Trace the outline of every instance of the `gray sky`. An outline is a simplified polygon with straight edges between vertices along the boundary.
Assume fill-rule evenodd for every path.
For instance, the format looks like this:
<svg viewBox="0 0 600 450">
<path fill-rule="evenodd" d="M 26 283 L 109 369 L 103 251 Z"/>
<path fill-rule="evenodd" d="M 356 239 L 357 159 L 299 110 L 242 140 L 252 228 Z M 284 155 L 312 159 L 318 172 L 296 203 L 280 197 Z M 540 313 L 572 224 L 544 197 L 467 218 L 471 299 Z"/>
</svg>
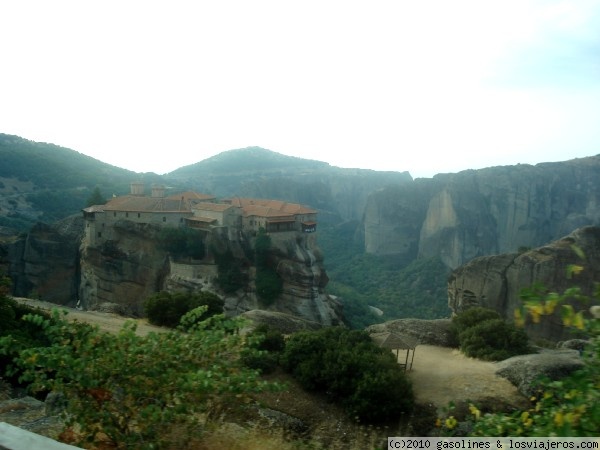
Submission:
<svg viewBox="0 0 600 450">
<path fill-rule="evenodd" d="M 285 154 L 325 161 L 336 166 L 408 171 L 415 177 L 497 165 L 563 160 L 600 153 L 600 0 L 515 0 L 271 1 L 131 1 L 38 1 L 0 2 L 0 132 L 61 145 L 129 170 L 164 173 L 230 149 L 257 145 Z"/>
</svg>

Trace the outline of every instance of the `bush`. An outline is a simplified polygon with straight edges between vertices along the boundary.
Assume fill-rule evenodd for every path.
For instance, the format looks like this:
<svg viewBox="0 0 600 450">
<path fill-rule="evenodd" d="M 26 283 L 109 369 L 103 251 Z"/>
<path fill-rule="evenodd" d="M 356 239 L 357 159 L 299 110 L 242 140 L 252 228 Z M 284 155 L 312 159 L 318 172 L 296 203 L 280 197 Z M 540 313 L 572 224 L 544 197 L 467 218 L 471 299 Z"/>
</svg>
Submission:
<svg viewBox="0 0 600 450">
<path fill-rule="evenodd" d="M 468 328 L 459 335 L 460 345 L 461 350 L 468 356 L 484 360 L 497 361 L 518 355 L 528 353 L 529 349 L 528 344 L 528 338 L 524 330 L 516 328 L 513 324 L 508 323 L 501 319 L 490 319 Z"/>
<path fill-rule="evenodd" d="M 203 429 L 202 421 L 210 421 L 212 415 L 218 416 L 219 408 L 236 406 L 246 398 L 246 394 L 260 390 L 269 385 L 257 380 L 257 373 L 240 365 L 240 353 L 243 348 L 243 340 L 238 331 L 241 325 L 238 321 L 212 320 L 210 328 L 201 324 L 191 327 L 188 333 L 177 330 L 140 336 L 136 334 L 135 325 L 131 321 L 116 334 L 103 333 L 96 327 L 62 320 L 57 313 L 51 320 L 35 315 L 26 316 L 25 320 L 44 334 L 50 345 L 24 349 L 14 361 L 33 392 L 51 390 L 64 395 L 67 401 L 65 416 L 67 431 L 63 436 L 71 436 L 70 443 L 97 448 L 188 448 L 189 439 L 197 438 Z M 0 342 L 0 352 L 5 351 L 10 342 Z"/>
<path fill-rule="evenodd" d="M 256 327 L 248 337 L 248 347 L 242 356 L 244 364 L 249 368 L 257 370 L 264 374 L 273 372 L 277 367 L 279 363 L 280 354 L 285 347 L 285 340 L 281 332 L 263 324 Z"/>
<path fill-rule="evenodd" d="M 487 308 L 475 307 L 462 312 L 453 318 L 451 330 L 456 343 L 464 353 L 468 356 L 485 360 L 501 360 L 517 355 L 529 352 L 528 338 L 525 332 L 514 325 L 503 320 L 498 312 Z"/>
<path fill-rule="evenodd" d="M 494 310 L 488 308 L 478 307 L 473 307 L 461 312 L 453 317 L 452 320 L 451 331 L 458 346 L 459 343 L 459 335 L 467 329 L 488 320 L 501 319 L 500 314 Z"/>
<path fill-rule="evenodd" d="M 412 386 L 390 351 L 379 348 L 364 331 L 350 330 L 339 327 L 330 327 L 314 332 L 302 332 L 294 334 L 287 341 L 281 360 L 283 367 L 295 377 L 305 389 L 326 393 L 334 401 L 342 405 L 349 415 L 366 422 L 375 423 L 397 418 L 401 413 L 411 411 L 414 402 Z"/>
<path fill-rule="evenodd" d="M 210 317 L 223 312 L 223 300 L 215 294 L 208 292 L 201 292 L 196 294 L 180 293 L 171 293 L 162 291 L 146 299 L 144 306 L 145 312 L 150 323 L 159 326 L 166 326 L 174 328 L 178 325 L 182 317 L 191 310 L 204 305 L 208 307 L 205 313 L 199 319 L 204 320 Z"/>
</svg>

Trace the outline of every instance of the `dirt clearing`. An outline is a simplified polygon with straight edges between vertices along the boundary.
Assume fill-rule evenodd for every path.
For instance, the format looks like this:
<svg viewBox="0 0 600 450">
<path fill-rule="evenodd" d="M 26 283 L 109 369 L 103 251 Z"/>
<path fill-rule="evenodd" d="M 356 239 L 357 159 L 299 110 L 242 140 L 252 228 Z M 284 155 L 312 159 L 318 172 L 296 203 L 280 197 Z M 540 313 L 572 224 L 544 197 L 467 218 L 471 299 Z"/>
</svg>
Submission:
<svg viewBox="0 0 600 450">
<path fill-rule="evenodd" d="M 135 319 L 123 317 L 116 314 L 106 313 L 94 311 L 84 311 L 47 302 L 25 298 L 13 297 L 13 299 L 23 304 L 49 311 L 53 309 L 63 310 L 68 313 L 67 319 L 90 323 L 97 326 L 102 330 L 115 333 L 119 331 L 127 320 L 134 321 L 137 325 L 137 335 L 145 335 L 152 331 L 157 332 L 164 332 L 169 330 L 149 324 L 146 319 Z"/>
<path fill-rule="evenodd" d="M 510 406 L 520 408 L 527 405 L 527 401 L 509 381 L 496 375 L 496 365 L 492 362 L 488 362 L 467 357 L 455 349 L 428 345 L 417 345 L 412 370 L 407 373 L 412 382 L 417 403 L 434 405 L 438 409 L 447 407 L 450 402 L 472 402 L 476 404 L 494 402 L 498 405 Z M 404 358 L 401 353 L 400 359 Z"/>
</svg>

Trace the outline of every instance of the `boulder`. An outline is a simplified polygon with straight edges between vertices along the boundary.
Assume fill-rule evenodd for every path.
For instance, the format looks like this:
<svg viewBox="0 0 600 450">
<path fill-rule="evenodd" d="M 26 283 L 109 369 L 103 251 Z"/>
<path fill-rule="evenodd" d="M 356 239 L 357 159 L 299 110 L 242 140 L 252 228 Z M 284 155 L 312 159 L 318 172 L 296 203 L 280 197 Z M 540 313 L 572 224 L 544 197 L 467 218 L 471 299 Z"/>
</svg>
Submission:
<svg viewBox="0 0 600 450">
<path fill-rule="evenodd" d="M 536 386 L 539 379 L 544 377 L 553 380 L 557 380 L 562 378 L 583 367 L 584 363 L 581 359 L 577 350 L 544 350 L 539 353 L 516 356 L 496 363 L 498 368 L 496 372 L 497 375 L 507 379 L 525 396 L 530 397 L 537 394 L 537 390 Z"/>
</svg>

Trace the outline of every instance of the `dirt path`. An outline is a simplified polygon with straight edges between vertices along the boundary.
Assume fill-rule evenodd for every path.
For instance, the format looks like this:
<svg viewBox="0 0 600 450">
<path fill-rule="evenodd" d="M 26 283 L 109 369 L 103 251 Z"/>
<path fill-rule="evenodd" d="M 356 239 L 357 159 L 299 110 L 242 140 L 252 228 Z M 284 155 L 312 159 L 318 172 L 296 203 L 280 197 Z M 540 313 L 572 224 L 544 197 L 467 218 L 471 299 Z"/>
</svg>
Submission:
<svg viewBox="0 0 600 450">
<path fill-rule="evenodd" d="M 412 369 L 408 374 L 413 383 L 414 392 L 418 403 L 427 404 L 432 404 L 439 409 L 446 407 L 452 401 L 456 403 L 463 401 L 478 403 L 493 401 L 521 408 L 527 401 L 510 382 L 505 379 L 495 375 L 496 368 L 494 363 L 468 358 L 455 349 L 428 345 L 417 345 Z M 406 357 L 400 354 L 400 359 Z"/>
<path fill-rule="evenodd" d="M 126 318 L 115 314 L 92 311 L 83 311 L 47 302 L 24 298 L 14 297 L 14 300 L 27 305 L 50 311 L 55 308 L 61 310 L 68 311 L 67 319 L 90 323 L 99 326 L 100 329 L 110 332 L 118 332 L 122 327 L 124 323 L 128 320 L 136 322 L 137 326 L 137 334 L 142 336 L 147 334 L 152 331 L 157 332 L 164 332 L 168 329 L 149 324 L 146 319 L 136 319 Z"/>
</svg>

